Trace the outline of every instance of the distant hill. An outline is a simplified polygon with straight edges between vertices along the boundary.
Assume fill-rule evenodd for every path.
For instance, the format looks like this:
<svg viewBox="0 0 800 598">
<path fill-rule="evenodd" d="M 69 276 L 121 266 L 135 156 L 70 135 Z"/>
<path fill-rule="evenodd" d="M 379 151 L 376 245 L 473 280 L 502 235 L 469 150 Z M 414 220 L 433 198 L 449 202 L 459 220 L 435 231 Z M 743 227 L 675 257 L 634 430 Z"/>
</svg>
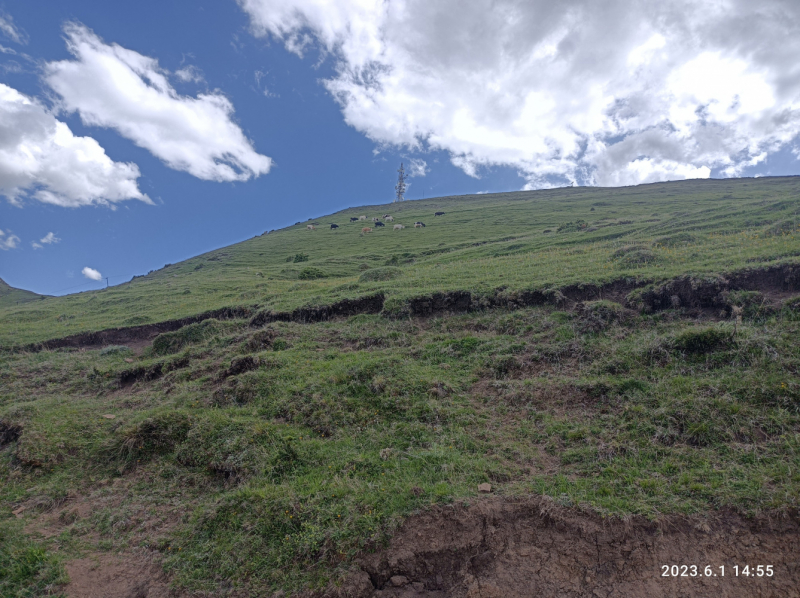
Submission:
<svg viewBox="0 0 800 598">
<path fill-rule="evenodd" d="M 15 290 L 27 304 L 17 306 L 0 295 L 0 345 L 30 343 L 108 328 L 151 324 L 230 307 L 287 312 L 306 306 L 323 306 L 380 294 L 385 298 L 384 314 L 403 314 L 434 293 L 467 293 L 477 305 L 496 297 L 532 292 L 544 293 L 574 285 L 602 285 L 633 280 L 656 282 L 686 275 L 714 277 L 742 269 L 772 266 L 788 261 L 796 264 L 800 255 L 800 176 L 747 179 L 690 180 L 616 188 L 584 187 L 443 197 L 353 208 L 314 218 L 133 277 L 132 281 L 109 288 L 73 294 L 31 304 L 36 295 Z M 4 319 L 14 326 L 2 326 Z"/>
<path fill-rule="evenodd" d="M 654 577 L 696 568 L 706 595 L 798 596 L 800 532 L 800 342 L 800 176 L 750 179 L 685 181 L 619 188 L 571 188 L 438 198 L 348 209 L 264 234 L 157 270 L 116 286 L 0 308 L 0 512 L 0 555 L 2 596 L 42 596 L 44 584 L 57 584 L 64 566 L 79 573 L 96 566 L 96 595 L 151 596 L 170 584 L 185 595 L 201 589 L 234 588 L 237 596 L 509 596 L 558 595 L 608 595 L 621 586 L 629 596 L 665 596 L 678 579 L 655 583 Z M 55 542 L 78 534 L 80 550 Z M 109 574 L 123 566 L 137 577 Z"/>
<path fill-rule="evenodd" d="M 12 287 L 0 278 L 0 307 L 5 307 L 12 306 L 19 303 L 25 303 L 46 297 L 30 291 L 29 291 Z"/>
</svg>

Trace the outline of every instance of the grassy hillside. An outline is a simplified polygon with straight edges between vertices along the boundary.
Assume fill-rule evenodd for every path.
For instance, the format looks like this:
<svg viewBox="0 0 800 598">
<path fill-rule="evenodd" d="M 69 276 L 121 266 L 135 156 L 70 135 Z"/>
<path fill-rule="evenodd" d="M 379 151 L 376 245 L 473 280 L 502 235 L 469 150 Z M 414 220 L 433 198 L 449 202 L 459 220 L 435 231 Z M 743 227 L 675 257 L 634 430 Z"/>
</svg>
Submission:
<svg viewBox="0 0 800 598">
<path fill-rule="evenodd" d="M 33 292 L 12 287 L 0 278 L 0 308 L 7 307 L 14 307 L 21 304 L 45 298 L 43 296 Z"/>
<path fill-rule="evenodd" d="M 117 287 L 45 300 L 23 306 L 0 308 L 0 345 L 24 344 L 88 330 L 134 325 L 187 316 L 224 306 L 256 304 L 265 309 L 286 310 L 310 303 L 324 304 L 383 290 L 396 308 L 409 298 L 435 291 L 461 290 L 488 294 L 500 285 L 513 289 L 548 288 L 636 277 L 659 280 L 685 273 L 702 275 L 749 267 L 755 264 L 796 258 L 800 253 L 800 177 L 690 181 L 621 188 L 577 188 L 442 198 L 352 209 L 306 222 L 162 268 Z M 388 212 L 408 228 L 395 232 L 390 225 L 362 236 L 363 222 L 349 223 L 350 216 L 381 216 Z M 387 266 L 400 268 L 400 277 L 388 281 L 364 272 Z M 641 251 L 626 257 L 619 252 L 631 244 L 641 244 Z M 306 230 L 307 223 L 319 222 L 318 230 Z M 427 228 L 413 229 L 414 221 L 423 221 Z M 331 230 L 328 223 L 339 223 L 340 229 Z M 433 217 L 435 211 L 447 212 L 444 217 Z"/>
<path fill-rule="evenodd" d="M 262 596 L 279 589 L 331 588 L 365 553 L 380 547 L 408 515 L 434 505 L 476 501 L 478 483 L 490 483 L 497 497 L 546 496 L 561 508 L 613 517 L 708 517 L 718 511 L 789 516 L 800 506 L 800 275 L 800 178 L 675 182 L 620 189 L 572 189 L 436 199 L 345 212 L 269 234 L 171 266 L 111 289 L 0 310 L 0 341 L 7 350 L 0 352 L 0 566 L 0 595 L 24 596 L 59 590 L 66 562 L 160 562 L 175 586 L 203 595 Z M 109 327 L 137 326 L 238 304 L 247 308 L 111 345 L 94 335 L 79 349 L 18 350 L 21 345 Z M 379 306 L 328 319 L 274 315 L 308 305 L 328 305 L 383 293 Z M 409 228 L 360 233 L 364 223 L 349 224 L 349 216 L 386 214 Z M 775 574 L 788 580 L 791 556 L 777 554 Z M 449 290 L 470 301 L 430 307 Z M 581 296 L 592 287 L 604 295 Z"/>
</svg>

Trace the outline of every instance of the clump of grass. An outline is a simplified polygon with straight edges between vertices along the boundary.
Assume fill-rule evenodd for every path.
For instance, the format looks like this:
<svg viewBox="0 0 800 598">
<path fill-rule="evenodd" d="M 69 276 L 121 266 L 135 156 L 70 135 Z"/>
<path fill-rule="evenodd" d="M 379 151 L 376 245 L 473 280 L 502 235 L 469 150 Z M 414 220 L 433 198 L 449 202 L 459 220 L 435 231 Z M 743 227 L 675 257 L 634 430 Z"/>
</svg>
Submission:
<svg viewBox="0 0 800 598">
<path fill-rule="evenodd" d="M 326 273 L 319 268 L 310 266 L 304 268 L 299 272 L 298 277 L 301 280 L 313 280 L 327 277 L 326 276 Z"/>
<path fill-rule="evenodd" d="M 274 425 L 267 423 L 238 420 L 222 415 L 199 419 L 186 433 L 185 438 L 176 451 L 176 458 L 179 463 L 189 466 L 202 467 L 230 482 L 239 482 L 254 475 L 266 475 L 278 481 L 284 475 L 297 470 L 301 465 L 301 461 L 291 444 L 291 438 L 280 439 L 276 433 Z"/>
<path fill-rule="evenodd" d="M 637 267 L 658 262 L 660 259 L 654 252 L 639 245 L 627 245 L 613 252 L 611 256 L 612 260 L 616 261 L 618 266 L 623 268 L 632 267 Z"/>
<path fill-rule="evenodd" d="M 106 453 L 113 458 L 128 462 L 135 460 L 148 459 L 155 455 L 171 452 L 178 444 L 184 441 L 193 424 L 193 417 L 187 413 L 176 411 L 164 411 L 152 415 L 134 424 L 119 429 L 106 445 Z"/>
<path fill-rule="evenodd" d="M 165 355 L 175 353 L 192 344 L 196 344 L 204 342 L 211 338 L 224 332 L 228 327 L 223 323 L 215 319 L 208 319 L 201 322 L 188 325 L 183 327 L 176 331 L 159 334 L 154 340 L 152 346 L 152 352 L 156 355 Z"/>
<path fill-rule="evenodd" d="M 767 307 L 764 295 L 760 292 L 756 291 L 749 291 L 738 290 L 730 291 L 726 296 L 726 302 L 733 308 L 738 308 L 736 315 L 746 319 L 762 319 L 769 314 L 772 310 Z"/>
<path fill-rule="evenodd" d="M 557 233 L 575 232 L 588 229 L 589 223 L 582 219 L 579 219 L 575 221 L 566 222 L 558 226 L 556 230 Z"/>
<path fill-rule="evenodd" d="M 587 331 L 599 331 L 606 328 L 613 323 L 622 321 L 624 318 L 624 310 L 622 306 L 616 302 L 604 300 L 582 302 L 576 306 L 576 311 L 579 315 L 582 323 L 582 328 Z"/>
<path fill-rule="evenodd" d="M 684 330 L 675 335 L 671 340 L 671 346 L 678 351 L 690 354 L 704 354 L 730 347 L 733 341 L 731 332 L 722 329 L 717 327 L 698 327 Z"/>
<path fill-rule="evenodd" d="M 43 596 L 64 597 L 62 593 L 52 593 L 53 588 L 68 581 L 61 560 L 41 544 L 25 537 L 21 524 L 14 521 L 0 521 L 0 596 L 11 598 L 36 598 Z"/>
<path fill-rule="evenodd" d="M 273 344 L 276 339 L 276 331 L 270 328 L 266 328 L 258 331 L 248 338 L 244 344 L 243 349 L 248 352 L 256 352 L 272 348 Z"/>
<path fill-rule="evenodd" d="M 781 308 L 781 313 L 784 318 L 789 321 L 800 321 L 800 297 L 793 297 L 785 300 Z"/>
</svg>

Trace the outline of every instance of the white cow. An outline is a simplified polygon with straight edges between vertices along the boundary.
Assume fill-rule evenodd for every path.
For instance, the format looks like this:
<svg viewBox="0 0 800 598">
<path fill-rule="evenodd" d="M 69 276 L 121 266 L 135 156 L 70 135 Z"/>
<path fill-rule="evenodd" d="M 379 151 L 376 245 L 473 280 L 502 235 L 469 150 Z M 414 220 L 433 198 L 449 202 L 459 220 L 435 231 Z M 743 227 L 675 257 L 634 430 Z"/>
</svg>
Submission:
<svg viewBox="0 0 800 598">
<path fill-rule="evenodd" d="M 307 225 L 307 229 L 310 230 L 316 230 L 316 227 L 313 225 L 309 225 L 311 224 Z"/>
<path fill-rule="evenodd" d="M 394 219 L 392 216 L 386 216 L 385 219 L 387 222 L 391 222 L 395 220 Z"/>
<path fill-rule="evenodd" d="M 359 215 L 359 219 L 360 221 L 364 221 L 368 218 L 364 215 L 360 216 Z"/>
<path fill-rule="evenodd" d="M 393 230 L 400 230 L 405 228 L 404 225 L 400 224 L 397 224 L 393 226 Z"/>
</svg>

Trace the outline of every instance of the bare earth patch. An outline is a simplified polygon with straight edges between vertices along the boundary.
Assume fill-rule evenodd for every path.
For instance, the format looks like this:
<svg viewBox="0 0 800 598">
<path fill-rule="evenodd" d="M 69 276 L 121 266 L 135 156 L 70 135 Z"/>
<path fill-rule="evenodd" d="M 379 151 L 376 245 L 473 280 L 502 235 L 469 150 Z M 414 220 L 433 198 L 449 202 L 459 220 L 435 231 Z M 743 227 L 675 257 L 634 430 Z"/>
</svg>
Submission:
<svg viewBox="0 0 800 598">
<path fill-rule="evenodd" d="M 66 568 L 71 582 L 62 589 L 69 598 L 166 598 L 177 595 L 169 592 L 167 578 L 159 566 L 151 562 L 144 556 L 126 554 L 122 555 L 103 554 L 66 562 Z"/>
<path fill-rule="evenodd" d="M 366 598 L 446 598 L 587 597 L 653 598 L 714 596 L 719 597 L 800 597 L 800 519 L 796 513 L 770 518 L 745 519 L 730 512 L 713 513 L 712 518 L 666 518 L 657 524 L 640 518 L 625 520 L 601 517 L 557 506 L 550 500 L 521 500 L 493 498 L 468 506 L 441 507 L 408 519 L 392 540 L 388 549 L 360 558 L 359 567 L 333 595 Z M 663 566 L 697 566 L 698 576 L 663 577 Z M 772 565 L 773 575 L 760 577 L 755 574 L 757 565 Z M 703 576 L 706 565 L 717 575 Z M 741 573 L 749 565 L 750 577 Z"/>
</svg>

